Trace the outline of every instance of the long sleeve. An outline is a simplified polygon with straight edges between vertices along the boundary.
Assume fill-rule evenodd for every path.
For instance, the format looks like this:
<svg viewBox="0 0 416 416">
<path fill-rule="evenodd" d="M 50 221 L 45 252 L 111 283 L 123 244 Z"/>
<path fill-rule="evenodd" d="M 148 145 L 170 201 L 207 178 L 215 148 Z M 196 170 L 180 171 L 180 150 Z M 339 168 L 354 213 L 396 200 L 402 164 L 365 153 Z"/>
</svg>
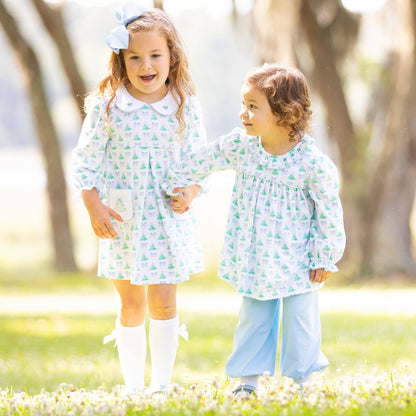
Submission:
<svg viewBox="0 0 416 416">
<path fill-rule="evenodd" d="M 338 270 L 335 264 L 342 257 L 345 247 L 346 240 L 343 221 L 343 212 L 339 195 L 339 185 L 337 169 L 330 159 L 323 155 L 318 158 L 312 160 L 311 165 L 312 174 L 311 174 L 308 185 L 310 195 L 314 202 L 314 212 L 311 220 L 310 243 L 309 249 L 310 267 L 312 269 L 324 268 L 325 270 L 334 272 Z"/>
<path fill-rule="evenodd" d="M 74 186 L 77 191 L 85 189 L 89 190 L 95 187 L 101 196 L 102 195 L 104 180 L 104 157 L 106 145 L 109 135 L 105 120 L 105 112 L 106 104 L 103 99 L 95 98 L 91 104 L 83 124 L 78 143 L 72 154 L 72 177 Z"/>
<path fill-rule="evenodd" d="M 164 186 L 168 194 L 171 194 L 173 189 L 177 187 L 185 187 L 191 184 L 200 183 L 210 174 L 216 171 L 234 168 L 238 160 L 239 149 L 242 143 L 239 132 L 236 128 L 233 132 L 228 135 L 222 136 L 214 142 L 210 142 L 202 146 L 195 152 L 190 153 L 184 156 L 180 164 L 172 166 L 169 171 Z"/>
</svg>

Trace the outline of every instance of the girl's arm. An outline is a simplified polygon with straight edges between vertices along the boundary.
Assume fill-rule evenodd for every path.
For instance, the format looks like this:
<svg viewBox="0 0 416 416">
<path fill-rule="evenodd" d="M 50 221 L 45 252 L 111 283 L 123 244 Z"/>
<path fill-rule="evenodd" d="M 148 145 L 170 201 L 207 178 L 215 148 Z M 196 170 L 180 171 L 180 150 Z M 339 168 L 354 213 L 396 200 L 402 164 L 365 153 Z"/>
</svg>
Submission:
<svg viewBox="0 0 416 416">
<path fill-rule="evenodd" d="M 331 160 L 323 155 L 313 160 L 312 171 L 309 182 L 309 193 L 314 202 L 315 208 L 311 222 L 309 256 L 310 256 L 311 280 L 321 282 L 326 280 L 330 275 L 328 272 L 334 272 L 338 270 L 335 264 L 339 261 L 343 254 L 345 247 L 345 233 L 343 221 L 343 212 L 341 202 L 339 196 L 339 184 L 337 171 L 335 166 Z"/>
<path fill-rule="evenodd" d="M 104 188 L 104 171 L 105 151 L 109 135 L 105 120 L 105 104 L 104 100 L 98 98 L 94 98 L 91 103 L 89 110 L 83 124 L 78 144 L 74 150 L 72 156 L 72 175 L 75 188 L 81 195 L 82 199 L 90 217 L 91 224 L 95 234 L 100 238 L 113 238 L 117 237 L 117 233 L 111 221 L 111 216 L 119 221 L 123 221 L 121 216 L 116 212 L 101 202 Z"/>
<path fill-rule="evenodd" d="M 175 165 L 170 168 L 166 179 L 163 185 L 163 187 L 170 196 L 176 192 L 172 191 L 176 188 L 185 188 L 192 184 L 197 184 L 202 182 L 207 176 L 216 171 L 228 169 L 236 167 L 238 161 L 239 151 L 244 144 L 241 138 L 241 129 L 236 129 L 231 133 L 205 145 L 195 152 L 190 153 L 184 156 L 181 163 Z M 177 192 L 184 191 L 182 189 Z"/>
</svg>

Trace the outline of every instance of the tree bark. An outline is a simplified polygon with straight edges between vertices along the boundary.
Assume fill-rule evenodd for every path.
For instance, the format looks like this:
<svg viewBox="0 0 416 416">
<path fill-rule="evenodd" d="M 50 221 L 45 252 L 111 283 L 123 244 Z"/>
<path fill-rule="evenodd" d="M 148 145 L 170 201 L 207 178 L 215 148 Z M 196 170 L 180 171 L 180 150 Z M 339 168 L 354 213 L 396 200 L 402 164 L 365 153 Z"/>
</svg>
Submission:
<svg viewBox="0 0 416 416">
<path fill-rule="evenodd" d="M 255 33 L 257 40 L 258 55 L 263 62 L 276 61 L 283 65 L 296 66 L 296 60 L 293 45 L 293 35 L 298 19 L 299 0 L 263 0 L 254 2 L 253 14 L 255 25 Z"/>
<path fill-rule="evenodd" d="M 329 137 L 335 139 L 339 151 L 342 182 L 342 197 L 344 209 L 344 218 L 347 237 L 346 251 L 344 258 L 356 263 L 362 262 L 362 252 L 361 248 L 364 235 L 363 220 L 361 206 L 361 197 L 360 186 L 363 178 L 358 178 L 355 165 L 358 157 L 354 138 L 355 134 L 352 120 L 350 116 L 342 84 L 337 66 L 336 57 L 325 29 L 320 26 L 308 0 L 301 0 L 300 17 L 301 24 L 304 29 L 315 65 L 315 71 L 318 75 L 314 78 L 319 93 L 325 105 Z"/>
<path fill-rule="evenodd" d="M 65 24 L 60 7 L 53 8 L 47 4 L 42 0 L 32 0 L 32 2 L 42 20 L 45 27 L 54 41 L 59 53 L 60 59 L 65 73 L 70 84 L 72 94 L 77 104 L 77 106 L 81 120 L 84 118 L 84 99 L 87 89 L 84 81 L 78 68 L 73 52 L 72 47 L 65 28 Z"/>
<path fill-rule="evenodd" d="M 164 10 L 163 0 L 153 0 L 153 6 L 154 8 L 158 8 L 162 10 Z"/>
<path fill-rule="evenodd" d="M 416 123 L 415 119 L 416 105 L 416 6 L 412 0 L 397 0 L 396 9 L 399 13 L 401 25 L 395 32 L 397 46 L 391 73 L 390 99 L 386 114 L 386 125 L 381 156 L 373 177 L 366 204 L 366 222 L 368 230 L 363 248 L 366 262 L 365 267 L 378 275 L 400 274 L 416 276 L 416 264 L 412 256 L 412 245 L 411 230 L 409 222 L 415 198 L 416 160 Z"/>
<path fill-rule="evenodd" d="M 15 20 L 5 7 L 2 0 L 0 0 L 0 22 L 21 65 L 26 83 L 34 116 L 39 141 L 46 169 L 47 179 L 47 189 L 55 258 L 53 263 L 58 271 L 70 271 L 77 270 L 73 252 L 73 243 L 70 230 L 67 203 L 66 186 L 59 144 L 46 97 L 42 75 L 39 63 L 34 51 L 21 34 Z"/>
<path fill-rule="evenodd" d="M 340 152 L 341 160 L 341 169 L 343 179 L 348 182 L 352 177 L 354 170 L 354 163 L 357 153 L 354 144 L 354 140 L 355 134 L 353 124 L 349 112 L 343 89 L 343 85 L 339 75 L 335 55 L 327 35 L 322 27 L 320 26 L 308 0 L 301 0 L 300 17 L 301 24 L 305 31 L 307 40 L 315 63 L 316 68 L 319 73 L 317 80 L 319 92 L 326 105 L 329 136 L 336 140 Z"/>
</svg>

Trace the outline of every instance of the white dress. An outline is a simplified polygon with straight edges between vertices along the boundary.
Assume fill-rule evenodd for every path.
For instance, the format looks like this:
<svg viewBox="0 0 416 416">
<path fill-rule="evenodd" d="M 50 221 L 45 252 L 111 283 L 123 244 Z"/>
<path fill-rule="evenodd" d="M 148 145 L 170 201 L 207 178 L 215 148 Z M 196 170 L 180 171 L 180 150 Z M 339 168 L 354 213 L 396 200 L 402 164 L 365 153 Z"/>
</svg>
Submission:
<svg viewBox="0 0 416 416">
<path fill-rule="evenodd" d="M 328 271 L 337 271 L 335 264 L 342 256 L 345 245 L 345 235 L 343 223 L 343 213 L 340 200 L 337 170 L 333 162 L 316 147 L 312 138 L 306 136 L 287 154 L 280 156 L 271 155 L 265 151 L 258 137 L 248 136 L 243 129 L 236 129 L 231 133 L 221 138 L 183 160 L 171 170 L 164 185 L 168 190 L 178 186 L 185 186 L 200 180 L 215 170 L 234 169 L 236 173 L 218 276 L 232 284 L 241 295 L 261 300 L 269 300 L 312 291 L 323 285 L 309 281 L 311 269 L 324 268 Z"/>
<path fill-rule="evenodd" d="M 189 275 L 203 270 L 202 253 L 197 231 L 196 221 L 191 211 L 181 215 L 173 213 L 169 200 L 161 186 L 170 165 L 180 162 L 184 154 L 196 149 L 206 140 L 200 105 L 195 97 L 187 98 L 185 113 L 186 129 L 182 138 L 177 135 L 178 123 L 175 116 L 178 107 L 170 92 L 159 102 L 147 104 L 132 97 L 123 85 L 117 92 L 109 123 L 105 114 L 108 99 L 101 97 L 93 99 L 83 125 L 78 144 L 73 153 L 73 175 L 75 188 L 79 190 L 97 188 L 102 202 L 116 210 L 123 218 L 124 222 L 113 221 L 119 236 L 114 239 L 100 239 L 99 250 L 98 275 L 109 278 L 130 280 L 134 284 L 175 284 L 189 279 Z"/>
</svg>

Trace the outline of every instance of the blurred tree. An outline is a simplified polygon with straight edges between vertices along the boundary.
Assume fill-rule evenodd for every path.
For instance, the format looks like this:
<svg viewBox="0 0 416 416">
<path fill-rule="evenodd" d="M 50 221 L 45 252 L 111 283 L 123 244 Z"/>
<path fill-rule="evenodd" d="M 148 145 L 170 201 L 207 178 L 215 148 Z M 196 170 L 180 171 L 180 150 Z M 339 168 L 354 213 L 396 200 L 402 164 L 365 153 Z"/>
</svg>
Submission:
<svg viewBox="0 0 416 416">
<path fill-rule="evenodd" d="M 13 16 L 8 11 L 4 5 L 3 0 L 0 0 L 0 22 L 13 49 L 21 65 L 34 116 L 38 138 L 42 152 L 47 176 L 47 189 L 54 250 L 54 267 L 60 271 L 69 271 L 77 269 L 73 252 L 73 242 L 70 231 L 67 202 L 66 185 L 62 163 L 60 146 L 47 99 L 45 91 L 42 73 L 36 54 L 31 46 L 22 35 Z"/>
<path fill-rule="evenodd" d="M 365 196 L 365 222 L 367 226 L 363 247 L 367 267 L 378 272 L 399 272 L 416 275 L 416 269 L 411 250 L 412 244 L 410 218 L 415 198 L 416 174 L 416 2 L 412 0 L 395 0 L 395 7 L 399 21 L 392 35 L 395 40 L 395 48 L 391 53 L 388 70 L 389 76 L 383 95 L 388 97 L 385 108 L 381 109 L 384 119 L 380 156 L 377 160 L 369 181 L 368 192 Z"/>
<path fill-rule="evenodd" d="M 56 3 L 55 8 L 41 0 L 32 0 L 32 3 L 36 9 L 46 29 L 56 45 L 63 68 L 69 82 L 81 119 L 84 117 L 84 97 L 87 91 L 86 85 L 80 72 L 73 53 L 71 44 L 66 31 L 64 20 L 62 14 L 62 4 Z"/>
<path fill-rule="evenodd" d="M 351 52 L 356 45 L 360 22 L 360 18 L 346 11 L 338 0 L 255 0 L 253 14 L 257 43 L 267 46 L 260 49 L 260 59 L 265 60 L 275 60 L 298 65 L 308 77 L 325 104 L 328 135 L 334 139 L 338 152 L 343 184 L 342 188 L 347 234 L 347 246 L 346 259 L 359 266 L 359 271 L 372 275 L 388 275 L 401 274 L 416 276 L 416 264 L 412 256 L 411 231 L 409 221 L 415 197 L 416 159 L 416 123 L 414 115 L 416 110 L 416 3 L 412 0 L 392 0 L 398 16 L 397 25 L 392 35 L 396 37 L 396 46 L 392 53 L 389 68 L 379 72 L 381 78 L 374 83 L 379 95 L 387 98 L 378 100 L 373 113 L 382 114 L 377 118 L 381 123 L 377 124 L 373 121 L 363 128 L 352 119 L 346 97 L 346 83 L 342 77 Z M 380 132 L 379 153 L 370 149 L 370 130 Z M 387 84 L 381 77 L 385 72 L 389 74 Z M 287 15 L 290 23 L 281 24 Z M 282 28 L 289 32 L 282 35 Z"/>
<path fill-rule="evenodd" d="M 254 22 L 255 22 L 254 28 L 255 34 L 259 41 L 256 46 L 260 59 L 264 62 L 277 61 L 285 65 L 296 66 L 296 60 L 293 45 L 293 35 L 296 29 L 298 8 L 296 0 L 264 0 L 260 1 L 256 1 L 253 11 Z M 269 16 L 265 20 L 264 16 Z"/>
</svg>

